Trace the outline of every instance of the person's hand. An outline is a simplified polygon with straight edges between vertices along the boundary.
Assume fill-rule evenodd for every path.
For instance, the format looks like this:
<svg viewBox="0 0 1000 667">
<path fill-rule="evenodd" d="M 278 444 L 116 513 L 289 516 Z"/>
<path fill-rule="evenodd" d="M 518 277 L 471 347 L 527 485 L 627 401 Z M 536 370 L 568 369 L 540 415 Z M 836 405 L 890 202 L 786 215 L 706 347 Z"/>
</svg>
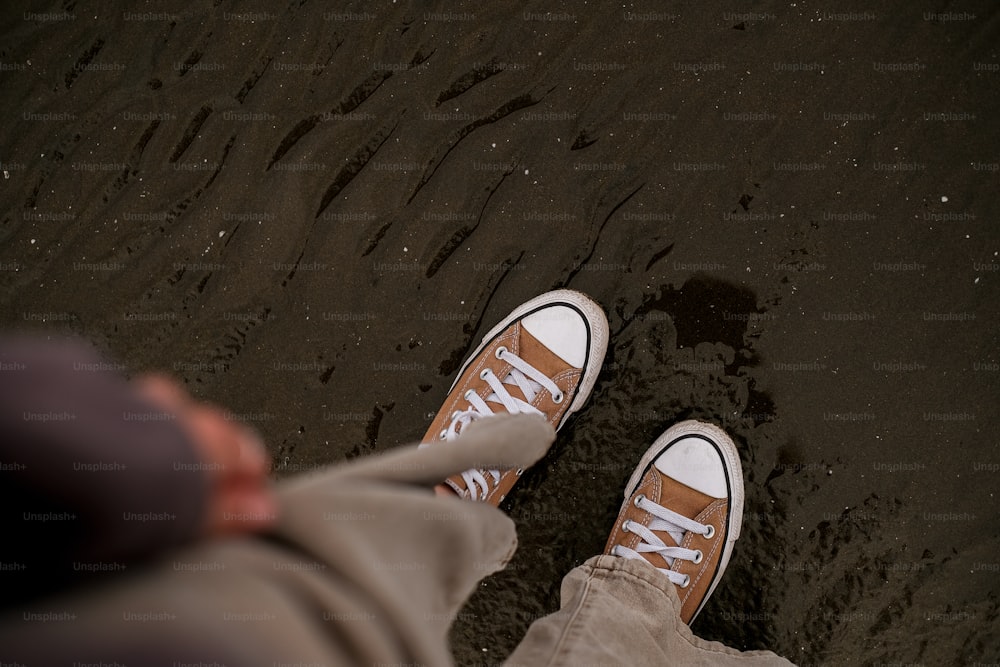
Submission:
<svg viewBox="0 0 1000 667">
<path fill-rule="evenodd" d="M 160 375 L 148 375 L 137 379 L 136 384 L 141 394 L 159 407 L 176 415 L 179 424 L 191 437 L 209 480 L 207 514 L 204 524 L 204 535 L 215 536 L 257 532 L 265 529 L 276 521 L 277 503 L 267 481 L 269 460 L 262 442 L 253 431 L 226 417 L 227 413 L 218 407 L 197 402 L 174 380 Z"/>
</svg>

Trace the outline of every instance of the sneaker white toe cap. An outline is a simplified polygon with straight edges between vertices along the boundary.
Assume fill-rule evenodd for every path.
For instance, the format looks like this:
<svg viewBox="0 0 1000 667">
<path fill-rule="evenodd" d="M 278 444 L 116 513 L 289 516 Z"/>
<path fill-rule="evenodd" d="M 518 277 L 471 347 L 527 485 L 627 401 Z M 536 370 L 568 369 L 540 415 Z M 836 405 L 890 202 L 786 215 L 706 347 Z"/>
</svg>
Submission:
<svg viewBox="0 0 1000 667">
<path fill-rule="evenodd" d="M 680 440 L 669 447 L 656 458 L 654 465 L 663 474 L 689 487 L 714 498 L 727 498 L 728 492 L 724 464 L 719 452 L 705 439 L 694 437 L 687 437 Z"/>
<path fill-rule="evenodd" d="M 553 305 L 538 310 L 522 319 L 521 325 L 537 340 L 567 363 L 576 368 L 583 368 L 587 358 L 588 326 L 578 311 L 563 305 Z"/>
</svg>

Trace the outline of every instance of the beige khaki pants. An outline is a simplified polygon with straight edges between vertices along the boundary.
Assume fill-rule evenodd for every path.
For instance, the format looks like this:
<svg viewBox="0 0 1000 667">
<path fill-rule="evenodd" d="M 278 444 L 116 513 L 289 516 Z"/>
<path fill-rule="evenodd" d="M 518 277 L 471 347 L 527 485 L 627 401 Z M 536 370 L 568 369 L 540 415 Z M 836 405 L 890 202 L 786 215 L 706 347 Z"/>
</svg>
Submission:
<svg viewBox="0 0 1000 667">
<path fill-rule="evenodd" d="M 46 601 L 0 620 L 0 661 L 33 664 L 82 663 L 192 665 L 311 665 L 452 665 L 447 634 L 451 622 L 480 579 L 504 567 L 516 548 L 515 524 L 499 510 L 480 503 L 434 496 L 431 486 L 449 475 L 473 467 L 527 467 L 544 455 L 555 434 L 541 419 L 521 416 L 482 420 L 456 442 L 401 448 L 387 454 L 342 465 L 279 485 L 281 520 L 274 536 L 204 543 L 185 549 L 142 571 L 121 573 L 109 584 Z M 743 653 L 694 637 L 678 617 L 679 601 L 667 579 L 645 564 L 601 555 L 572 570 L 562 582 L 562 609 L 535 622 L 510 658 L 509 665 L 789 665 L 770 652 Z M 72 618 L 43 621 L 32 613 L 71 614 Z"/>
</svg>

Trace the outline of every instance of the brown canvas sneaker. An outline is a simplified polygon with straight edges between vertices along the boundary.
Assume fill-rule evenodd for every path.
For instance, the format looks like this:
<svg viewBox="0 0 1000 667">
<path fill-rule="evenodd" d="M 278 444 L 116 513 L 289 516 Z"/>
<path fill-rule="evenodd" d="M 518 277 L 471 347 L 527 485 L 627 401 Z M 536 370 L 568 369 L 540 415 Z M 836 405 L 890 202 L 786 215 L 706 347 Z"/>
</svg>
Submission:
<svg viewBox="0 0 1000 667">
<path fill-rule="evenodd" d="M 598 376 L 608 343 L 608 322 L 601 307 L 584 294 L 570 290 L 556 290 L 536 297 L 521 305 L 489 332 L 462 367 L 443 404 L 423 439 L 424 443 L 453 439 L 472 421 L 498 413 L 534 413 L 544 415 L 556 430 L 586 402 Z M 523 471 L 519 469 L 505 470 L 472 469 L 443 482 L 462 497 L 499 505 Z"/>
<path fill-rule="evenodd" d="M 731 439 L 717 426 L 695 421 L 685 421 L 671 427 L 659 437 L 645 454 L 626 486 L 624 502 L 604 553 L 646 561 L 665 574 L 675 586 L 682 605 L 681 618 L 687 625 L 696 617 L 722 577 L 741 529 L 744 500 L 742 469 L 737 451 Z"/>
</svg>

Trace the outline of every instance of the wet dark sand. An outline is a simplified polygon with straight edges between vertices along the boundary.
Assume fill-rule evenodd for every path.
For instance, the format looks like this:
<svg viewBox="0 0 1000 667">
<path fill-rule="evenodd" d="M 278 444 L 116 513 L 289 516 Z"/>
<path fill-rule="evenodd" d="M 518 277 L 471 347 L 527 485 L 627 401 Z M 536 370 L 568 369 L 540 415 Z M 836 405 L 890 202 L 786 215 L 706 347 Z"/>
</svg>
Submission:
<svg viewBox="0 0 1000 667">
<path fill-rule="evenodd" d="M 334 12 L 319 2 L 255 9 L 173 1 L 151 15 L 125 8 L 93 10 L 71 1 L 62 16 L 46 5 L 19 3 L 3 11 L 0 242 L 2 325 L 84 335 L 125 363 L 130 374 L 164 368 L 182 378 L 196 395 L 225 404 L 267 436 L 279 477 L 420 438 L 470 345 L 510 309 L 542 291 L 565 286 L 591 294 L 608 312 L 613 336 L 604 369 L 587 409 L 566 426 L 548 457 L 528 473 L 505 505 L 519 525 L 521 548 L 507 571 L 485 581 L 454 626 L 457 664 L 498 663 L 513 649 L 532 620 L 557 608 L 561 575 L 602 549 L 631 468 L 654 437 L 678 418 L 697 417 L 722 423 L 742 451 L 747 497 L 743 535 L 723 584 L 693 626 L 697 634 L 740 648 L 770 648 L 802 664 L 970 664 L 1000 657 L 997 418 L 1000 239 L 997 220 L 1000 13 L 987 1 L 963 3 L 942 16 L 932 3 L 888 2 L 873 15 L 833 16 L 799 3 L 757 3 L 752 10 L 646 6 L 493 8 L 485 3 L 360 3 Z"/>
</svg>

